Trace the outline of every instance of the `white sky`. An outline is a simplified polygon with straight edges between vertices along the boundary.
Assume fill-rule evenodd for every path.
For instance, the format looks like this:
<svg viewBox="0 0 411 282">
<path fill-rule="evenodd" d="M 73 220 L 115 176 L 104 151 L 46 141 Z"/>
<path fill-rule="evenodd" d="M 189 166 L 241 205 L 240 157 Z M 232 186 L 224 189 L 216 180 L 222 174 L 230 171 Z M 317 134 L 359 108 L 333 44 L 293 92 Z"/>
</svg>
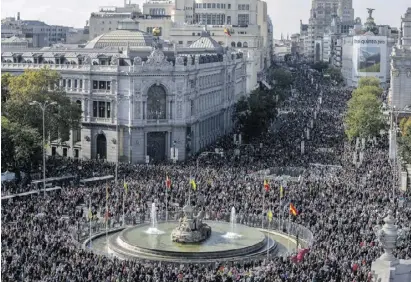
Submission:
<svg viewBox="0 0 411 282">
<path fill-rule="evenodd" d="M 99 6 L 121 6 L 125 2 L 122 0 L 72 0 L 68 1 L 56 0 L 1 0 L 1 17 L 14 16 L 20 11 L 22 19 L 31 20 L 40 20 L 50 24 L 62 25 L 78 27 L 83 27 L 91 12 L 97 11 Z M 280 38 L 281 33 L 285 35 L 299 32 L 300 18 L 304 23 L 308 23 L 309 14 L 309 10 L 311 6 L 311 0 L 266 0 L 268 4 L 268 12 L 273 22 L 274 28 L 275 38 Z M 399 27 L 400 21 L 400 17 L 404 15 L 408 7 L 411 7 L 411 0 L 353 0 L 355 12 L 355 17 L 361 17 L 364 21 L 367 16 L 367 12 L 366 8 L 376 8 L 373 14 L 377 24 L 384 24 Z M 142 4 L 145 0 L 132 0 L 132 3 Z"/>
</svg>

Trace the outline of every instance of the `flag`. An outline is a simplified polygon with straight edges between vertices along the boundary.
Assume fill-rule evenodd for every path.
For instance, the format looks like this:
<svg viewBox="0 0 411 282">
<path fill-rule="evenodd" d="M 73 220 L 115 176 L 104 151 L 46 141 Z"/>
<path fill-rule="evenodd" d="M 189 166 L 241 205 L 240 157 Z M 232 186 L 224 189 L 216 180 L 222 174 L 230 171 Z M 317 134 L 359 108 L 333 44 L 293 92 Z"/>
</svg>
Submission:
<svg viewBox="0 0 411 282">
<path fill-rule="evenodd" d="M 196 191 L 197 189 L 197 185 L 194 179 L 191 179 L 190 182 L 191 185 L 193 190 Z"/>
<path fill-rule="evenodd" d="M 267 213 L 267 215 L 269 222 L 271 222 L 273 218 L 273 214 L 271 210 L 270 209 Z"/>
<path fill-rule="evenodd" d="M 298 211 L 292 203 L 290 203 L 290 213 L 295 216 L 299 215 L 298 214 Z"/>
<path fill-rule="evenodd" d="M 45 143 L 44 145 L 44 149 L 48 149 L 50 147 L 48 143 Z"/>
<path fill-rule="evenodd" d="M 270 189 L 270 188 L 269 184 L 267 180 L 264 180 L 264 188 L 267 193 Z"/>
<path fill-rule="evenodd" d="M 231 37 L 231 34 L 229 29 L 228 28 L 224 28 L 224 33 L 229 36 Z"/>
<path fill-rule="evenodd" d="M 283 198 L 284 196 L 284 189 L 282 185 L 280 187 L 280 198 Z"/>
<path fill-rule="evenodd" d="M 171 180 L 168 176 L 167 174 L 166 179 L 166 186 L 169 190 L 171 187 Z"/>
<path fill-rule="evenodd" d="M 110 214 L 108 210 L 106 210 L 104 217 L 106 222 L 107 220 L 108 222 L 108 220 L 110 216 Z"/>
<path fill-rule="evenodd" d="M 108 200 L 109 196 L 109 192 L 108 185 L 106 185 L 106 200 Z"/>
<path fill-rule="evenodd" d="M 125 192 L 127 195 L 128 191 L 128 183 L 124 181 L 124 185 L 123 183 L 124 186 Z"/>
<path fill-rule="evenodd" d="M 91 220 L 93 216 L 92 213 L 91 207 L 89 207 L 88 216 L 89 220 Z"/>
</svg>

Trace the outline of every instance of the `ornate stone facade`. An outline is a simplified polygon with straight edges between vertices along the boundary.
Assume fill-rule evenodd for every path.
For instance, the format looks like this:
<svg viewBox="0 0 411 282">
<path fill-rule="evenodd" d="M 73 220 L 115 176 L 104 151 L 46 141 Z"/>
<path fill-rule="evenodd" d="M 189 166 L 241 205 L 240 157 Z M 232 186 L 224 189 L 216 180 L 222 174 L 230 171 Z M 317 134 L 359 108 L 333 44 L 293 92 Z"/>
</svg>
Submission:
<svg viewBox="0 0 411 282">
<path fill-rule="evenodd" d="M 116 42 L 121 48 L 92 49 L 61 49 L 53 47 L 46 50 L 38 49 L 12 50 L 2 49 L 2 71 L 18 75 L 26 69 L 39 69 L 45 67 L 58 71 L 61 75 L 60 87 L 67 92 L 71 99 L 81 105 L 83 114 L 81 131 L 71 133 L 71 139 L 64 145 L 53 139 L 48 153 L 86 159 L 104 158 L 111 162 L 120 161 L 136 163 L 144 163 L 149 155 L 149 161 L 168 159 L 172 147 L 178 149 L 178 159 L 182 160 L 231 130 L 233 106 L 240 97 L 246 94 L 246 61 L 242 53 L 232 50 L 183 48 L 174 50 L 162 49 L 154 49 L 150 46 L 145 46 L 130 48 L 126 42 Z"/>
</svg>

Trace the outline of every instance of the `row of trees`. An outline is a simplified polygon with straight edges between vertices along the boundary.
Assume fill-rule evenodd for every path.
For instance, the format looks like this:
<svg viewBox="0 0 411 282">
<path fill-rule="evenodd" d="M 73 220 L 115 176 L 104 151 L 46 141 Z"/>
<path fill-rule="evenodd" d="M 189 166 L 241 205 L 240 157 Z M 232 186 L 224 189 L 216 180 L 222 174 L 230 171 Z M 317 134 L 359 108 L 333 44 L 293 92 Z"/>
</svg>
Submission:
<svg viewBox="0 0 411 282">
<path fill-rule="evenodd" d="M 316 70 L 322 73 L 333 81 L 334 81 L 338 84 L 340 84 L 344 82 L 344 78 L 342 74 L 340 69 L 336 68 L 325 62 L 318 62 L 312 65 L 311 64 L 311 68 Z"/>
<path fill-rule="evenodd" d="M 17 76 L 13 76 L 8 73 L 2 74 L 1 81 L 1 97 L 2 103 L 1 107 L 2 113 L 1 122 L 2 130 L 1 134 L 2 146 L 1 154 L 2 164 L 2 170 L 13 170 L 18 172 L 20 170 L 30 171 L 37 166 L 41 158 L 42 146 L 48 146 L 42 143 L 43 121 L 43 114 L 41 108 L 37 105 L 29 105 L 34 101 L 41 103 L 51 103 L 55 102 L 55 106 L 47 107 L 45 114 L 45 130 L 46 140 L 59 140 L 59 142 L 63 142 L 69 139 L 70 130 L 78 127 L 81 117 L 81 108 L 70 100 L 65 93 L 59 86 L 60 76 L 57 72 L 45 68 L 40 70 L 27 70 L 22 74 Z"/>
<path fill-rule="evenodd" d="M 277 102 L 284 98 L 289 91 L 290 87 L 294 80 L 291 73 L 287 69 L 272 68 L 268 73 L 267 77 L 269 82 L 272 82 L 276 86 L 271 90 L 261 88 L 261 87 L 251 92 L 249 96 L 244 96 L 237 102 L 233 118 L 236 123 L 237 130 L 239 130 L 243 135 L 247 143 L 254 137 L 256 137 L 267 131 L 277 115 Z"/>
<path fill-rule="evenodd" d="M 352 97 L 348 102 L 348 109 L 344 120 L 345 124 L 345 132 L 349 140 L 353 140 L 356 138 L 370 138 L 379 135 L 380 131 L 386 128 L 387 124 L 382 112 L 382 102 L 381 98 L 383 90 L 380 86 L 380 82 L 377 78 L 371 77 L 365 77 L 360 79 L 356 90 L 352 92 Z"/>
</svg>

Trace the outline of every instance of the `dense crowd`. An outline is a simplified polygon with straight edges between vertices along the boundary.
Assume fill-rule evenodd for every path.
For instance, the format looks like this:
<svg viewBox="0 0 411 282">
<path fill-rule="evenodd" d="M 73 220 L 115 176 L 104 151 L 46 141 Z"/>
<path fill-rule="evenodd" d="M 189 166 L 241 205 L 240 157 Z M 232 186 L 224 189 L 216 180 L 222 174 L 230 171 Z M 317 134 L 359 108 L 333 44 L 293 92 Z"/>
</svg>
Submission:
<svg viewBox="0 0 411 282">
<path fill-rule="evenodd" d="M 212 155 L 202 158 L 197 170 L 195 157 L 182 164 L 135 165 L 120 164 L 118 169 L 119 183 L 100 184 L 89 187 L 79 187 L 77 180 L 59 192 L 48 193 L 45 197 L 36 195 L 2 201 L 2 281 L 317 281 L 371 281 L 371 262 L 383 253 L 373 228 L 383 220 L 389 210 L 393 211 L 399 228 L 411 226 L 411 206 L 399 206 L 399 198 L 409 199 L 409 195 L 392 188 L 395 184 L 392 166 L 388 159 L 387 138 L 382 136 L 365 147 L 363 163 L 355 167 L 353 160 L 355 145 L 345 140 L 342 119 L 350 91 L 332 86 L 319 75 L 306 69 L 297 69 L 293 93 L 281 106 L 289 113 L 281 113 L 267 133 L 249 141 L 254 146 L 240 147 L 240 156 L 233 153 L 239 147 L 233 143 L 232 136 L 226 136 L 205 150 L 224 149 L 224 156 Z M 314 235 L 314 243 L 302 261 L 294 262 L 290 256 L 263 258 L 244 262 L 201 265 L 195 264 L 170 264 L 141 261 L 124 261 L 95 254 L 80 247 L 72 231 L 87 222 L 87 216 L 81 206 L 88 206 L 91 199 L 92 214 L 102 216 L 107 205 L 112 221 L 121 221 L 124 200 L 125 216 L 130 219 L 149 213 L 150 203 L 156 202 L 161 215 L 165 215 L 166 201 L 170 212 L 178 212 L 187 200 L 189 192 L 192 203 L 204 210 L 208 217 L 223 220 L 229 218 L 231 207 L 235 206 L 239 222 L 253 226 L 261 226 L 261 220 L 266 220 L 266 211 L 271 210 L 273 214 L 288 217 L 288 205 L 291 201 L 300 212 L 293 221 L 311 230 Z M 94 160 L 81 162 L 69 159 L 48 159 L 47 176 L 77 175 L 76 179 L 115 174 L 114 164 Z M 262 177 L 255 172 L 268 169 L 274 171 L 279 168 L 295 169 L 305 168 L 298 181 L 271 179 L 269 192 L 264 194 Z M 398 258 L 411 259 L 411 238 L 407 237 L 398 246 L 395 253 Z M 23 191 L 27 184 L 10 183 L 2 186 L 2 191 Z M 197 184 L 197 191 L 190 191 L 189 178 L 193 176 Z M 172 187 L 165 193 L 166 174 L 171 179 Z M 128 185 L 128 195 L 124 198 L 123 179 Z M 280 204 L 280 185 L 285 192 Z M 301 154 L 301 143 L 304 139 L 305 154 Z M 110 192 L 106 204 L 106 185 Z"/>
</svg>

